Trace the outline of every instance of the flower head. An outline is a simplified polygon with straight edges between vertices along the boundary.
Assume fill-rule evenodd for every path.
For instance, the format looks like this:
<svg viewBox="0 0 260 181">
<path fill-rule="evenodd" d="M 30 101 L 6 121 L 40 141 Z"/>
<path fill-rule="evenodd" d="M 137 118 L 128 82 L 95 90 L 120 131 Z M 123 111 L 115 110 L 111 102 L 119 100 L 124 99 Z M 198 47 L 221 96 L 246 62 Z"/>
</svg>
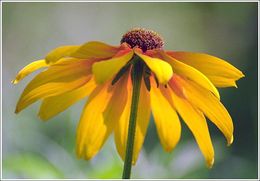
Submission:
<svg viewBox="0 0 260 181">
<path fill-rule="evenodd" d="M 159 49 L 163 48 L 164 43 L 162 37 L 157 33 L 151 30 L 147 30 L 142 28 L 135 28 L 129 31 L 124 35 L 123 36 L 121 40 L 121 44 L 125 42 L 126 43 L 132 48 L 137 47 L 143 50 L 144 52 L 148 50 Z"/>
<path fill-rule="evenodd" d="M 205 159 L 208 166 L 212 167 L 214 160 L 214 151 L 207 124 L 206 117 L 217 126 L 226 138 L 229 146 L 233 141 L 233 125 L 232 120 L 228 112 L 220 101 L 220 96 L 216 87 L 225 87 L 236 86 L 236 81 L 244 76 L 243 73 L 227 62 L 219 58 L 210 55 L 199 53 L 169 51 L 163 50 L 163 40 L 158 34 L 152 31 L 138 28 L 129 31 L 123 37 L 119 46 L 113 46 L 100 42 L 93 41 L 77 46 L 65 46 L 59 47 L 50 52 L 44 59 L 33 62 L 22 69 L 18 74 L 13 82 L 15 84 L 32 72 L 41 68 L 44 68 L 25 88 L 17 104 L 15 113 L 19 112 L 38 100 L 42 100 L 39 116 L 42 120 L 47 120 L 63 111 L 78 101 L 89 96 L 81 116 L 77 131 L 77 155 L 82 158 L 89 159 L 96 155 L 110 134 L 114 133 L 116 148 L 124 161 L 126 145 L 132 93 L 132 78 L 131 74 L 134 62 L 140 62 L 142 77 L 137 114 L 133 161 L 136 162 L 146 134 L 151 112 L 154 118 L 161 144 L 166 151 L 171 151 L 179 141 L 181 133 L 180 116 L 192 132 Z"/>
</svg>

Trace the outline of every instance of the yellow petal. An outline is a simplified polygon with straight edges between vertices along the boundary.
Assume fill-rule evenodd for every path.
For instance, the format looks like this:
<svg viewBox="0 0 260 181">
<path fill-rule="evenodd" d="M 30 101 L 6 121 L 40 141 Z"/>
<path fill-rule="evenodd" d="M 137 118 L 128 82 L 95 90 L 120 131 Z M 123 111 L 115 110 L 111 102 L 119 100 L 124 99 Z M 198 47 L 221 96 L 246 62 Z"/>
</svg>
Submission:
<svg viewBox="0 0 260 181">
<path fill-rule="evenodd" d="M 16 84 L 25 77 L 31 73 L 41 68 L 48 66 L 45 61 L 46 60 L 37 60 L 39 61 L 35 61 L 31 63 L 26 66 L 21 70 L 20 70 L 16 76 L 17 77 L 13 80 L 12 81 L 13 84 Z"/>
<path fill-rule="evenodd" d="M 101 42 L 95 41 L 90 41 L 92 42 L 88 42 L 80 46 L 79 47 L 78 49 L 71 54 L 72 57 L 84 59 L 95 58 L 107 59 L 112 57 L 118 52 L 120 47 L 117 47 L 106 44 Z"/>
<path fill-rule="evenodd" d="M 135 54 L 137 54 L 147 65 L 151 70 L 153 72 L 154 72 L 160 83 L 165 84 L 169 81 L 173 74 L 172 67 L 166 62 L 158 58 L 153 58 L 140 53 L 136 51 L 135 50 Z"/>
<path fill-rule="evenodd" d="M 182 76 L 189 78 L 189 79 L 194 81 L 203 87 L 209 90 L 213 93 L 219 98 L 220 98 L 220 96 L 218 91 L 216 88 L 207 77 L 200 72 L 194 68 L 175 59 L 163 52 L 161 52 L 162 55 L 164 59 L 170 63 L 173 68 L 174 72 Z"/>
<path fill-rule="evenodd" d="M 94 63 L 92 67 L 92 71 L 95 77 L 96 82 L 100 84 L 101 84 L 110 79 L 132 58 L 133 52 L 132 50 L 127 53 L 119 57 L 112 58 L 108 60 L 101 61 Z"/>
<path fill-rule="evenodd" d="M 96 86 L 94 79 L 92 78 L 90 81 L 81 87 L 75 90 L 56 96 L 49 97 L 43 100 L 42 104 L 41 105 L 39 113 L 39 117 L 43 120 L 47 120 L 55 116 L 69 107 L 78 101 L 89 95 L 94 89 Z"/>
<path fill-rule="evenodd" d="M 210 55 L 200 53 L 184 52 L 168 52 L 168 54 L 182 62 L 191 66 L 195 68 L 201 72 L 209 78 L 214 85 L 218 87 L 222 87 L 235 86 L 235 81 L 243 77 L 244 77 L 243 73 L 239 70 L 224 60 L 221 59 Z"/>
<path fill-rule="evenodd" d="M 49 53 L 47 55 L 45 59 L 47 64 L 48 63 L 53 63 L 64 57 L 71 57 L 83 59 L 105 59 L 110 58 L 115 55 L 118 51 L 120 47 L 115 47 L 101 42 L 93 41 L 92 42 L 88 42 L 82 45 L 75 45 L 63 46 L 56 48 Z"/>
<path fill-rule="evenodd" d="M 112 124 L 104 118 L 103 113 L 111 97 L 113 92 L 108 90 L 108 82 L 107 84 L 98 86 L 91 94 L 85 106 L 82 114 L 80 120 L 77 130 L 77 153 L 78 157 L 82 157 L 86 159 L 92 158 L 100 149 L 109 135 L 112 129 Z"/>
<path fill-rule="evenodd" d="M 139 153 L 142 147 L 146 133 L 149 121 L 150 115 L 150 102 L 149 93 L 146 88 L 143 81 L 142 82 L 141 86 L 140 95 L 138 109 L 136 121 L 136 127 L 135 138 L 133 154 L 133 164 L 135 164 L 138 158 Z M 127 144 L 128 128 L 130 113 L 131 106 L 132 92 L 132 85 L 129 79 L 129 82 L 127 92 L 128 97 L 127 98 L 127 102 L 123 112 L 118 123 L 116 124 L 114 132 L 116 147 L 119 154 L 123 160 L 125 159 L 126 145 Z"/>
<path fill-rule="evenodd" d="M 49 52 L 45 58 L 47 64 L 56 62 L 60 59 L 66 57 L 70 57 L 72 53 L 76 51 L 80 46 L 73 45 L 69 45 L 67 46 L 63 46 L 56 48 L 50 52 Z"/>
<path fill-rule="evenodd" d="M 125 89 L 126 89 L 127 79 L 128 75 L 124 75 L 122 79 L 113 86 L 112 87 L 110 81 L 104 84 L 100 85 L 92 92 L 81 116 L 80 122 L 78 126 L 77 133 L 77 155 L 86 159 L 90 159 L 100 150 L 103 145 L 105 141 L 116 125 L 122 113 L 125 106 L 126 100 L 127 95 Z"/>
<path fill-rule="evenodd" d="M 178 79 L 184 87 L 186 96 L 188 101 L 190 102 L 204 113 L 221 131 L 225 136 L 229 146 L 233 141 L 233 123 L 231 118 L 228 112 L 218 99 L 209 92 L 209 91 L 193 82 L 188 80 Z"/>
<path fill-rule="evenodd" d="M 17 104 L 16 110 L 15 113 L 17 113 L 24 109 L 28 106 L 40 99 L 44 99 L 45 98 L 62 94 L 80 87 L 81 86 L 85 84 L 88 80 L 88 78 L 87 77 L 83 77 L 81 78 L 73 81 L 67 82 L 57 82 L 59 83 L 54 82 L 48 83 L 37 87 L 32 90 L 26 94 L 23 94 L 18 103 Z"/>
<path fill-rule="evenodd" d="M 233 86 L 231 87 L 236 87 L 237 89 L 236 80 L 232 78 L 229 78 L 217 76 L 212 75 L 208 77 L 215 86 L 220 87 L 229 87 Z"/>
<path fill-rule="evenodd" d="M 173 102 L 178 112 L 181 116 L 193 134 L 198 144 L 200 149 L 204 156 L 206 160 L 207 166 L 211 168 L 214 162 L 214 151 L 209 132 L 206 120 L 203 114 L 198 110 L 191 105 L 188 101 L 183 98 L 179 97 L 174 91 L 170 91 L 172 92 L 172 96 Z"/>
<path fill-rule="evenodd" d="M 154 82 L 152 82 L 150 94 L 151 98 L 151 106 L 157 130 L 158 136 L 159 134 L 160 141 L 165 151 L 170 151 L 175 147 L 178 142 L 180 138 L 181 132 L 181 127 L 179 119 L 177 114 L 174 108 L 173 107 L 171 100 L 169 96 L 167 88 L 160 86 L 157 88 Z"/>
<path fill-rule="evenodd" d="M 58 63 L 52 65 L 46 70 L 40 73 L 29 83 L 24 92 L 28 92 L 27 89 L 29 90 L 32 89 L 37 86 L 50 82 L 57 82 L 74 80 L 75 79 L 82 76 L 82 75 L 86 75 L 86 76 L 91 73 L 91 67 L 94 61 L 83 60 L 72 58 L 63 58 L 65 59 L 61 59 Z"/>
<path fill-rule="evenodd" d="M 37 75 L 26 87 L 21 96 L 17 104 L 16 113 L 20 112 L 20 111 L 36 101 L 40 99 L 43 99 L 51 96 L 55 96 L 75 89 L 80 87 L 86 83 L 90 79 L 91 67 L 91 63 L 90 61 L 71 59 L 66 59 L 66 61 L 61 61 L 51 66 L 46 70 Z"/>
</svg>

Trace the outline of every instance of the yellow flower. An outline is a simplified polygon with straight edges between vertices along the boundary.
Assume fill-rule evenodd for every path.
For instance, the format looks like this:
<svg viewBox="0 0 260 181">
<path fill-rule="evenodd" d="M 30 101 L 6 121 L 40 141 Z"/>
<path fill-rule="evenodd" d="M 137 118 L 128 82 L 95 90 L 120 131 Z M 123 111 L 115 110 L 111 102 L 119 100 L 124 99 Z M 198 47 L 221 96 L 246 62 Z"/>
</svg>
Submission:
<svg viewBox="0 0 260 181">
<path fill-rule="evenodd" d="M 38 100 L 42 100 L 39 116 L 42 120 L 47 120 L 56 115 L 83 98 L 90 96 L 83 110 L 77 130 L 77 155 L 86 159 L 90 159 L 99 151 L 110 134 L 114 133 L 116 148 L 124 161 L 132 94 L 132 82 L 131 78 L 132 62 L 136 59 L 144 65 L 137 115 L 133 157 L 133 163 L 136 162 L 146 134 L 151 112 L 154 118 L 161 144 L 166 151 L 171 151 L 179 141 L 181 133 L 181 127 L 178 113 L 194 135 L 200 149 L 206 160 L 208 167 L 212 166 L 214 162 L 214 152 L 205 116 L 216 125 L 226 138 L 229 146 L 233 141 L 233 125 L 232 120 L 228 112 L 220 101 L 219 93 L 216 87 L 236 87 L 235 81 L 244 76 L 238 69 L 221 59 L 210 55 L 199 53 L 167 51 L 163 50 L 163 40 L 158 34 L 152 31 L 138 28 L 128 32 L 123 36 L 120 46 L 111 46 L 104 43 L 94 41 L 77 46 L 65 46 L 59 47 L 50 52 L 44 59 L 33 62 L 22 69 L 18 74 L 13 82 L 15 84 L 32 72 L 41 68 L 44 68 L 26 87 L 19 100 L 15 112 L 19 112 Z"/>
</svg>

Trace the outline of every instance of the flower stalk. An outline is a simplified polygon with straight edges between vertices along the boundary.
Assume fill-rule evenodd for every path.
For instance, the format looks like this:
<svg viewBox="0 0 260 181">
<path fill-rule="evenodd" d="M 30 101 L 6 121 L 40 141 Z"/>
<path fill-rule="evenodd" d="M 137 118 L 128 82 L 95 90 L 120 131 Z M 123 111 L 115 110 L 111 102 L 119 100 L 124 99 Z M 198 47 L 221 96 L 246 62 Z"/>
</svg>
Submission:
<svg viewBox="0 0 260 181">
<path fill-rule="evenodd" d="M 138 105 L 140 94 L 141 83 L 143 72 L 143 64 L 141 60 L 136 56 L 133 60 L 133 68 L 131 74 L 133 87 L 132 98 L 131 106 L 129 123 L 128 130 L 128 134 L 125 157 L 123 174 L 122 178 L 125 179 L 130 179 L 131 173 L 132 163 L 134 144 L 135 137 L 136 123 L 137 113 L 138 109 Z"/>
</svg>

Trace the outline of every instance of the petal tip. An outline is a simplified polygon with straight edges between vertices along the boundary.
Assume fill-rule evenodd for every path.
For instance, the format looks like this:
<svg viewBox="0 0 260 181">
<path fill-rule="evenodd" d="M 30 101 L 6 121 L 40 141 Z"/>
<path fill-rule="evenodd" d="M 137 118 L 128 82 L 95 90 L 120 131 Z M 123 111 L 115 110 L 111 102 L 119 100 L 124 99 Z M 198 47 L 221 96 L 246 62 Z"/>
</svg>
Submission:
<svg viewBox="0 0 260 181">
<path fill-rule="evenodd" d="M 86 150 L 86 152 L 84 156 L 85 161 L 86 160 L 89 160 L 94 156 L 96 155 L 97 151 L 92 151 Z"/>
<path fill-rule="evenodd" d="M 46 115 L 39 113 L 38 116 L 40 119 L 40 120 L 45 122 L 46 121 L 49 119 Z"/>
<path fill-rule="evenodd" d="M 97 150 L 93 148 L 89 147 L 85 145 L 77 145 L 77 149 L 76 152 L 77 158 L 80 158 L 78 159 L 82 158 L 86 160 L 90 160 L 91 159 L 97 154 L 99 150 Z M 77 144 L 79 144 L 78 142 Z"/>
<path fill-rule="evenodd" d="M 154 58 L 149 56 L 142 53 L 140 53 L 134 49 L 135 54 L 141 58 L 145 63 L 156 75 L 160 83 L 166 85 L 171 78 L 172 78 L 173 74 L 172 66 L 166 61 L 158 58 Z"/>
<path fill-rule="evenodd" d="M 90 160 L 92 158 L 94 154 L 90 152 L 85 148 L 81 146 L 81 148 L 78 144 L 77 148 L 76 153 L 77 158 L 80 159 Z"/>
<path fill-rule="evenodd" d="M 134 159 L 133 158 L 132 163 L 133 166 L 136 165 L 136 161 L 138 160 Z"/>
<path fill-rule="evenodd" d="M 17 79 L 15 79 L 10 82 L 15 85 L 16 84 L 20 81 Z"/>
<path fill-rule="evenodd" d="M 245 74 L 244 73 L 240 71 L 238 76 L 237 76 L 236 80 L 238 80 L 245 77 Z"/>
<path fill-rule="evenodd" d="M 79 141 L 77 138 L 77 142 L 76 140 L 77 143 L 76 144 L 76 148 L 75 152 L 76 150 L 76 155 L 77 159 L 81 159 L 82 157 L 82 150 L 80 146 L 79 145 Z"/>
<path fill-rule="evenodd" d="M 17 105 L 15 110 L 15 114 L 18 114 L 21 110 L 19 106 Z"/>
<path fill-rule="evenodd" d="M 86 154 L 84 157 L 84 159 L 88 161 L 89 160 L 93 157 L 91 156 Z"/>
<path fill-rule="evenodd" d="M 76 154 L 77 159 L 81 159 L 90 160 L 90 156 L 89 158 L 88 156 L 84 154 L 85 153 L 81 151 L 83 150 L 78 150 L 77 149 Z"/>
<path fill-rule="evenodd" d="M 207 161 L 207 163 L 206 163 L 208 168 L 211 169 L 213 167 L 214 163 L 214 156 L 213 158 Z"/>
<path fill-rule="evenodd" d="M 233 86 L 236 88 L 238 88 L 237 84 L 235 82 Z"/>
<path fill-rule="evenodd" d="M 233 143 L 234 139 L 233 134 L 230 139 L 228 141 L 227 146 L 229 146 Z"/>
<path fill-rule="evenodd" d="M 245 77 L 245 75 L 242 71 L 238 70 L 240 72 L 238 72 L 236 77 L 235 80 L 238 80 Z"/>
<path fill-rule="evenodd" d="M 20 112 L 16 109 L 14 113 L 17 114 Z"/>
<path fill-rule="evenodd" d="M 170 153 L 173 149 L 173 147 L 168 146 L 163 149 L 168 153 Z"/>
</svg>

